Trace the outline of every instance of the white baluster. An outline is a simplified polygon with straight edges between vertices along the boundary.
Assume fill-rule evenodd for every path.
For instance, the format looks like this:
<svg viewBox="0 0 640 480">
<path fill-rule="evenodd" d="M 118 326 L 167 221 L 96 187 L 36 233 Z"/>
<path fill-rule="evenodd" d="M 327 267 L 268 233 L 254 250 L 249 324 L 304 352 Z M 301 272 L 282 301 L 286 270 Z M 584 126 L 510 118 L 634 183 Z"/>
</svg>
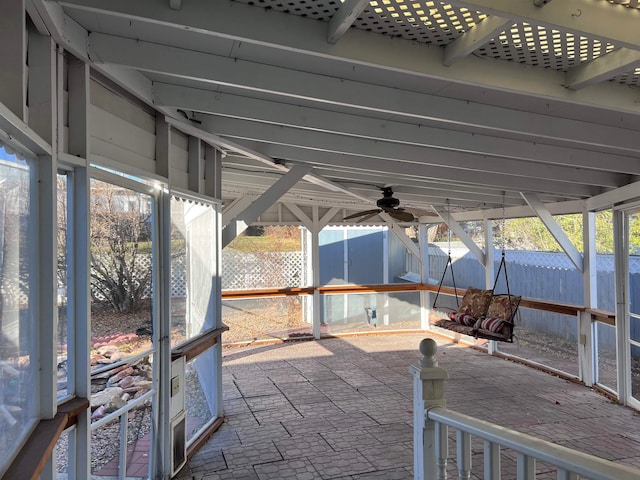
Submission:
<svg viewBox="0 0 640 480">
<path fill-rule="evenodd" d="M 529 456 L 522 453 L 518 453 L 517 462 L 517 480 L 535 480 L 536 474 L 536 463 L 535 458 Z"/>
<path fill-rule="evenodd" d="M 576 473 L 570 472 L 566 470 L 559 469 L 557 473 L 557 480 L 578 480 L 579 477 Z"/>
<path fill-rule="evenodd" d="M 469 433 L 458 430 L 456 434 L 457 454 L 457 464 L 460 480 L 469 480 L 471 476 L 471 436 Z"/>
<path fill-rule="evenodd" d="M 484 480 L 499 480 L 501 477 L 500 445 L 489 441 L 484 441 Z"/>
<path fill-rule="evenodd" d="M 438 472 L 437 473 L 437 480 L 446 480 L 447 476 L 446 467 L 447 467 L 448 449 L 448 426 L 439 422 L 435 426 L 436 442 L 435 446 L 436 450 L 436 459 Z"/>
</svg>

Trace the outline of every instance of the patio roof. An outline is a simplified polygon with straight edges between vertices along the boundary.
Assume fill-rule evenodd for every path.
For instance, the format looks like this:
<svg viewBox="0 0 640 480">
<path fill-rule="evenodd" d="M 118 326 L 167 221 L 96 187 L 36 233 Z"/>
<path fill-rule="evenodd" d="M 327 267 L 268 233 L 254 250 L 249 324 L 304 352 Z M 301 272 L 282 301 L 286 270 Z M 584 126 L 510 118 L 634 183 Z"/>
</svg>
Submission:
<svg viewBox="0 0 640 480">
<path fill-rule="evenodd" d="M 310 167 L 303 179 L 284 192 L 268 218 L 284 219 L 282 205 L 306 208 L 340 206 L 340 216 L 370 207 L 381 196 L 377 187 L 392 186 L 402 205 L 430 212 L 446 208 L 465 213 L 466 218 L 499 217 L 503 203 L 511 216 L 534 214 L 526 196 L 537 198 L 554 213 L 583 211 L 585 198 L 594 210 L 640 195 L 636 182 L 640 173 L 640 12 L 638 0 L 462 0 L 409 2 L 402 0 L 238 0 L 234 1 L 178 0 L 67 0 L 55 2 L 33 1 L 45 24 L 75 54 L 92 62 L 96 70 L 165 113 L 183 130 L 196 129 L 225 153 L 222 184 L 224 204 L 261 194 L 293 166 Z"/>
</svg>

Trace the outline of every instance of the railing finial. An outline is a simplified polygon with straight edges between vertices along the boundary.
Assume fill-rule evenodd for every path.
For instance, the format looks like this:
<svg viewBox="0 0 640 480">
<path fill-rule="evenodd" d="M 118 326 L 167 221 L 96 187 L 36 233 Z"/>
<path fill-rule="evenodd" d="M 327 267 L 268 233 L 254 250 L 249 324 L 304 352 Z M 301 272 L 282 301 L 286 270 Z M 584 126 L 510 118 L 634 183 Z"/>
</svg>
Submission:
<svg viewBox="0 0 640 480">
<path fill-rule="evenodd" d="M 420 342 L 419 346 L 419 350 L 423 356 L 419 366 L 428 368 L 433 367 L 437 367 L 438 365 L 437 358 L 436 360 L 437 345 L 436 341 L 431 338 L 425 338 Z"/>
</svg>

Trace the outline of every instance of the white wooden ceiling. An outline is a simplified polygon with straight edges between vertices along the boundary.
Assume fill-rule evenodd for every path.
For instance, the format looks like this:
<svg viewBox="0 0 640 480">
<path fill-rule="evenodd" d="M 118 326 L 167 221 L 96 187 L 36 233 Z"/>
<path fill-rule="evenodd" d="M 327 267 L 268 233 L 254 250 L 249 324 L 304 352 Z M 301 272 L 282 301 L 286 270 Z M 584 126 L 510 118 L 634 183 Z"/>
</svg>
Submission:
<svg viewBox="0 0 640 480">
<path fill-rule="evenodd" d="M 499 211 L 503 201 L 507 207 L 526 206 L 525 194 L 534 194 L 554 211 L 580 210 L 581 200 L 594 197 L 614 202 L 620 186 L 631 197 L 640 174 L 640 10 L 637 0 L 451 0 L 447 1 L 339 0 L 68 0 L 56 2 L 31 0 L 38 10 L 45 8 L 65 33 L 67 42 L 86 54 L 98 69 L 167 113 L 181 111 L 176 118 L 225 139 L 219 144 L 225 152 L 223 187 L 225 202 L 264 191 L 283 174 L 282 166 L 311 165 L 311 174 L 289 191 L 282 200 L 302 205 L 337 205 L 347 213 L 370 207 L 380 195 L 377 186 L 391 185 L 403 205 L 425 209 L 450 207 L 460 212 Z"/>
</svg>

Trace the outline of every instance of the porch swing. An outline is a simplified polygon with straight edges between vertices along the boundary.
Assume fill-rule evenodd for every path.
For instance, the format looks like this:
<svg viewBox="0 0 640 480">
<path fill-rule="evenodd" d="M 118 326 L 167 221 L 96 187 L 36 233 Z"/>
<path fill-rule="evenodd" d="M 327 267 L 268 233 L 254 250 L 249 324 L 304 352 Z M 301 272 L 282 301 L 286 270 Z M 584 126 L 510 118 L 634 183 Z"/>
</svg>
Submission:
<svg viewBox="0 0 640 480">
<path fill-rule="evenodd" d="M 486 290 L 469 287 L 466 291 L 460 303 L 458 299 L 458 294 L 453 271 L 453 263 L 451 257 L 451 230 L 449 229 L 448 239 L 449 247 L 448 257 L 432 307 L 434 310 L 443 308 L 451 310 L 448 317 L 435 321 L 434 325 L 448 330 L 482 339 L 513 343 L 514 320 L 522 297 L 511 294 L 506 266 L 504 232 L 505 219 L 503 203 L 501 259 L 492 289 Z M 448 307 L 438 307 L 437 303 L 447 270 L 450 268 L 457 308 L 454 310 Z M 501 273 L 505 276 L 506 294 L 500 294 L 495 293 Z"/>
</svg>

